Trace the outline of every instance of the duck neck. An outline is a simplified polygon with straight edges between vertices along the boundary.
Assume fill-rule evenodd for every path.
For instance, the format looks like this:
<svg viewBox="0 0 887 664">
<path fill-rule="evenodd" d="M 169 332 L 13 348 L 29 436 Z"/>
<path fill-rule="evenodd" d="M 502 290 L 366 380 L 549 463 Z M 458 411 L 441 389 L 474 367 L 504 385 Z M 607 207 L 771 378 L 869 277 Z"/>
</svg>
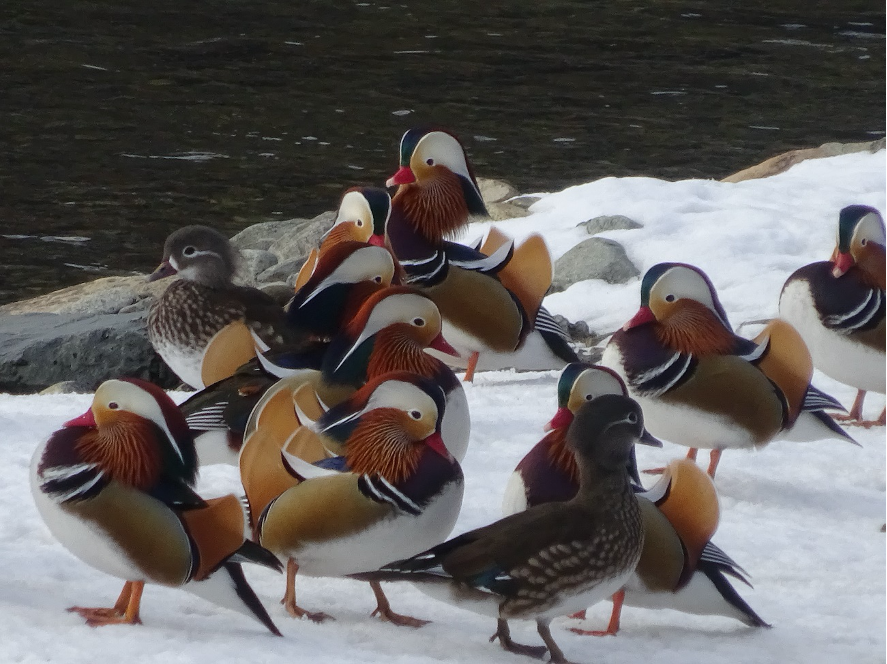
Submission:
<svg viewBox="0 0 887 664">
<path fill-rule="evenodd" d="M 625 501 L 626 497 L 634 495 L 627 472 L 622 468 L 614 471 L 603 468 L 596 464 L 586 463 L 579 464 L 579 470 L 580 484 L 575 500 L 588 504 L 593 504 L 598 508 L 610 505 L 620 505 Z"/>
</svg>

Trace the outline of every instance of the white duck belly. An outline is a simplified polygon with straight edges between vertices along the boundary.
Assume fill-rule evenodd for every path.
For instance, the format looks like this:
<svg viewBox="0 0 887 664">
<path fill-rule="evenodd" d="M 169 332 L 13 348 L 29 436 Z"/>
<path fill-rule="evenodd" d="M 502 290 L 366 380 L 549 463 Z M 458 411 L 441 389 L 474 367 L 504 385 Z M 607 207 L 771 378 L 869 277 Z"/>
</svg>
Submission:
<svg viewBox="0 0 887 664">
<path fill-rule="evenodd" d="M 376 570 L 388 563 L 413 556 L 442 542 L 449 534 L 454 526 L 462 504 L 464 484 L 460 481 L 448 484 L 437 498 L 430 502 L 419 516 L 401 514 L 383 519 L 352 535 L 321 542 L 307 542 L 297 550 L 283 553 L 294 558 L 299 566 L 299 572 L 311 576 L 340 576 Z"/>
<path fill-rule="evenodd" d="M 809 287 L 801 281 L 793 281 L 787 285 L 780 300 L 779 315 L 796 328 L 807 345 L 813 359 L 814 366 L 835 380 L 863 390 L 885 393 L 885 349 L 876 350 L 854 340 L 852 335 L 844 335 L 825 327 L 816 312 Z"/>
</svg>

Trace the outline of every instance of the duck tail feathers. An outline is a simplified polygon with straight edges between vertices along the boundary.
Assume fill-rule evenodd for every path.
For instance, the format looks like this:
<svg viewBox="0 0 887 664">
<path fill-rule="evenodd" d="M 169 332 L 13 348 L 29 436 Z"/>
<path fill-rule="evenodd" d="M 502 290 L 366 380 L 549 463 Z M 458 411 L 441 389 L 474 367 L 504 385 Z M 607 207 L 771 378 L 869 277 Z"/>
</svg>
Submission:
<svg viewBox="0 0 887 664">
<path fill-rule="evenodd" d="M 277 636 L 282 636 L 259 599 L 247 581 L 241 567 L 238 563 L 229 561 L 224 563 L 217 571 L 202 581 L 192 581 L 184 586 L 185 590 L 214 604 L 233 610 L 250 617 L 261 623 L 273 634 Z"/>
</svg>

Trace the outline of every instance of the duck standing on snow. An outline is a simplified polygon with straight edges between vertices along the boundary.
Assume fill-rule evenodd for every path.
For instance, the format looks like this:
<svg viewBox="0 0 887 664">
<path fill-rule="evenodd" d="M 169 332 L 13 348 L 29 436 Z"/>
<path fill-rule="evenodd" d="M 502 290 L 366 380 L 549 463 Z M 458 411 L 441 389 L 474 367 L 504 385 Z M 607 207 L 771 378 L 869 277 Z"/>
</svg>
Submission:
<svg viewBox="0 0 887 664">
<path fill-rule="evenodd" d="M 580 479 L 578 492 L 570 501 L 545 503 L 459 536 L 410 559 L 392 563 L 373 573 L 359 575 L 364 579 L 412 581 L 428 594 L 466 609 L 498 619 L 496 636 L 505 650 L 541 658 L 547 649 L 517 644 L 511 640 L 508 619 L 533 619 L 550 655 L 550 662 L 568 662 L 548 629 L 551 619 L 591 605 L 608 597 L 624 585 L 640 560 L 644 537 L 640 509 L 626 470 L 633 447 L 644 431 L 642 412 L 636 402 L 620 395 L 604 395 L 581 406 L 567 432 L 567 444 L 577 457 Z"/>
<path fill-rule="evenodd" d="M 251 383 L 245 371 L 203 391 L 211 393 L 203 400 L 196 395 L 181 405 L 190 427 L 207 430 L 195 439 L 200 460 L 237 464 L 245 436 L 271 437 L 276 443 L 268 446 L 276 455 L 289 435 L 304 423 L 293 407 L 295 393 L 307 385 L 314 394 L 303 395 L 303 399 L 332 406 L 340 403 L 369 381 L 391 371 L 408 371 L 432 380 L 444 390 L 446 403 L 441 429 L 446 446 L 459 462 L 464 456 L 469 442 L 470 420 L 464 388 L 451 369 L 439 360 L 425 352 L 425 348 L 434 348 L 444 353 L 456 353 L 441 335 L 441 318 L 434 303 L 417 291 L 408 287 L 391 287 L 382 290 L 369 298 L 342 332 L 331 341 L 327 352 L 318 367 L 299 367 L 289 361 L 285 367 L 276 365 L 269 359 L 261 357 L 265 383 L 259 395 L 249 395 Z M 320 457 L 307 459 L 312 462 L 327 456 L 319 449 Z M 231 383 L 230 388 L 221 389 L 225 383 Z"/>
<path fill-rule="evenodd" d="M 176 230 L 165 241 L 162 264 L 148 277 L 152 281 L 175 274 L 179 276 L 151 306 L 148 319 L 148 334 L 153 347 L 179 378 L 190 386 L 199 389 L 233 374 L 238 367 L 255 356 L 256 339 L 268 347 L 294 347 L 304 343 L 304 339 L 288 327 L 281 307 L 270 296 L 255 288 L 235 285 L 231 282 L 236 269 L 236 253 L 228 239 L 216 230 L 205 226 L 193 225 Z"/>
<path fill-rule="evenodd" d="M 629 582 L 613 596 L 613 609 L 608 627 L 603 631 L 588 631 L 572 628 L 577 634 L 614 635 L 619 631 L 622 604 L 646 608 L 669 608 L 689 613 L 732 617 L 752 626 L 768 626 L 736 592 L 724 575 L 731 575 L 748 584 L 740 567 L 709 541 L 717 523 L 719 509 L 716 492 L 710 479 L 690 461 L 683 460 L 670 463 L 664 477 L 648 492 L 636 486 L 644 524 L 645 536 L 641 560 Z M 575 457 L 565 444 L 566 432 L 580 406 L 604 394 L 628 395 L 624 383 L 614 372 L 603 367 L 582 363 L 572 363 L 564 369 L 558 383 L 558 411 L 546 428 L 549 432 L 521 461 L 510 478 L 503 504 L 503 514 L 509 515 L 546 502 L 570 500 L 579 488 L 579 469 Z M 645 431 L 638 442 L 662 446 Z M 640 485 L 633 457 L 628 468 L 633 480 Z M 584 617 L 583 611 L 573 617 Z"/>
<path fill-rule="evenodd" d="M 278 465 L 266 464 L 266 455 L 252 463 L 249 451 L 254 438 L 247 439 L 241 458 L 242 480 L 255 522 L 255 540 L 287 561 L 287 592 L 282 602 L 292 616 L 323 620 L 326 614 L 308 612 L 296 604 L 295 577 L 298 572 L 312 576 L 340 576 L 373 570 L 389 561 L 414 554 L 443 540 L 453 528 L 461 507 L 463 488 L 462 470 L 441 439 L 440 428 L 445 406 L 443 392 L 437 384 L 407 372 L 392 372 L 367 384 L 350 399 L 324 413 L 313 426 L 319 434 L 304 426 L 284 445 Z M 343 455 L 312 465 L 290 451 L 302 437 L 318 435 L 332 439 Z M 378 583 L 372 582 L 378 605 L 374 613 L 398 625 L 419 626 L 425 622 L 393 612 Z"/>
<path fill-rule="evenodd" d="M 810 385 L 813 368 L 811 358 L 800 336 L 789 324 L 776 319 L 753 341 L 735 335 L 710 280 L 699 268 L 681 263 L 659 263 L 648 270 L 641 283 L 641 306 L 636 315 L 611 337 L 600 362 L 618 373 L 643 408 L 650 432 L 658 437 L 691 447 L 688 457 L 695 460 L 697 448 L 712 449 L 708 473 L 713 478 L 723 449 L 765 446 L 782 431 L 809 436 L 806 440 L 837 436 L 856 444 L 822 409 L 842 409 L 838 402 Z"/>
<path fill-rule="evenodd" d="M 244 514 L 238 499 L 232 495 L 206 501 L 193 491 L 197 467 L 193 441 L 177 407 L 159 387 L 134 379 L 105 381 L 97 390 L 91 408 L 84 415 L 68 422 L 35 452 L 31 467 L 31 486 L 37 508 L 53 535 L 78 558 L 99 570 L 127 581 L 113 608 L 71 607 L 92 626 L 140 622 L 139 609 L 144 582 L 176 587 L 256 619 L 276 635 L 280 634 L 242 573 L 240 562 L 253 562 L 281 571 L 280 563 L 270 552 L 243 538 Z"/>
<path fill-rule="evenodd" d="M 314 340 L 308 347 L 291 352 L 283 350 L 271 357 L 286 364 L 282 370 L 262 355 L 241 367 L 231 376 L 208 386 L 179 405 L 194 435 L 200 466 L 218 463 L 237 464 L 247 425 L 253 410 L 284 373 L 320 371 L 329 341 L 339 335 L 368 299 L 391 284 L 394 273 L 393 260 L 388 250 L 358 242 L 343 242 L 323 257 L 308 280 L 298 291 L 289 304 L 290 324 L 300 330 L 300 334 Z"/>
<path fill-rule="evenodd" d="M 861 205 L 851 205 L 841 210 L 839 217 L 837 246 L 830 261 L 815 262 L 799 269 L 790 276 L 782 290 L 779 307 L 780 316 L 796 327 L 809 348 L 815 367 L 835 379 L 858 389 L 858 394 L 849 414 L 849 423 L 865 426 L 885 425 L 885 412 L 875 421 L 862 421 L 862 406 L 866 390 L 885 394 L 885 226 L 882 216 L 876 209 Z"/>
<path fill-rule="evenodd" d="M 560 368 L 577 358 L 567 343 L 565 334 L 541 305 L 552 279 L 551 259 L 542 236 L 534 235 L 515 250 L 512 242 L 498 243 L 489 257 L 470 247 L 446 241 L 447 237 L 466 227 L 470 214 L 487 215 L 486 209 L 463 147 L 456 137 L 446 131 L 421 128 L 407 131 L 400 142 L 400 168 L 385 184 L 399 187 L 392 201 L 392 211 L 387 227 L 388 243 L 405 270 L 408 283 L 422 288 L 439 307 L 445 322 L 445 336 L 468 359 L 465 380 L 471 380 L 481 354 L 496 356 L 502 367 L 517 366 L 515 350 L 524 350 L 519 368 L 532 369 Z"/>
</svg>

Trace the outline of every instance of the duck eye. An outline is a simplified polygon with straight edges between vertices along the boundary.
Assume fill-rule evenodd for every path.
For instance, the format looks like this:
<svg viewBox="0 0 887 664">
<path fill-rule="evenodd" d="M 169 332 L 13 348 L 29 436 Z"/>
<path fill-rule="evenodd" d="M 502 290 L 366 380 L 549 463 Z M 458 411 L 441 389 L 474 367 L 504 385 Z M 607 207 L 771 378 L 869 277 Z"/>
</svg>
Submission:
<svg viewBox="0 0 887 664">
<path fill-rule="evenodd" d="M 587 401 L 591 401 L 593 399 L 593 395 L 591 394 L 587 394 L 585 397 L 586 402 Z"/>
<path fill-rule="evenodd" d="M 377 284 L 381 284 L 383 279 L 382 280 L 382 276 L 376 275 L 372 280 L 373 282 Z"/>
<path fill-rule="evenodd" d="M 430 158 L 426 160 L 426 164 L 430 166 L 433 166 L 435 162 L 434 163 L 434 159 Z"/>
<path fill-rule="evenodd" d="M 425 325 L 425 320 L 419 317 L 413 319 L 413 324 L 418 327 L 421 327 Z"/>
<path fill-rule="evenodd" d="M 119 406 L 117 402 L 111 402 L 107 404 L 108 409 L 115 410 L 119 408 Z"/>
<path fill-rule="evenodd" d="M 186 246 L 183 251 L 183 255 L 188 257 L 192 256 L 197 253 L 195 252 L 197 251 L 195 247 L 191 246 Z"/>
<path fill-rule="evenodd" d="M 861 241 L 861 245 L 864 246 L 867 244 L 867 239 L 865 238 L 864 237 Z"/>
<path fill-rule="evenodd" d="M 362 220 L 359 219 L 355 222 L 357 227 L 363 227 L 364 224 L 363 220 Z"/>
<path fill-rule="evenodd" d="M 627 418 L 628 422 L 633 423 L 637 423 L 638 419 L 638 417 L 636 413 L 632 412 L 628 414 Z"/>
<path fill-rule="evenodd" d="M 674 302 L 676 298 L 675 297 L 673 294 L 668 294 L 665 298 L 666 301 L 669 302 Z"/>
<path fill-rule="evenodd" d="M 420 420 L 422 415 L 420 411 L 417 410 L 413 410 L 409 412 L 410 417 L 414 419 L 415 420 Z"/>
</svg>

